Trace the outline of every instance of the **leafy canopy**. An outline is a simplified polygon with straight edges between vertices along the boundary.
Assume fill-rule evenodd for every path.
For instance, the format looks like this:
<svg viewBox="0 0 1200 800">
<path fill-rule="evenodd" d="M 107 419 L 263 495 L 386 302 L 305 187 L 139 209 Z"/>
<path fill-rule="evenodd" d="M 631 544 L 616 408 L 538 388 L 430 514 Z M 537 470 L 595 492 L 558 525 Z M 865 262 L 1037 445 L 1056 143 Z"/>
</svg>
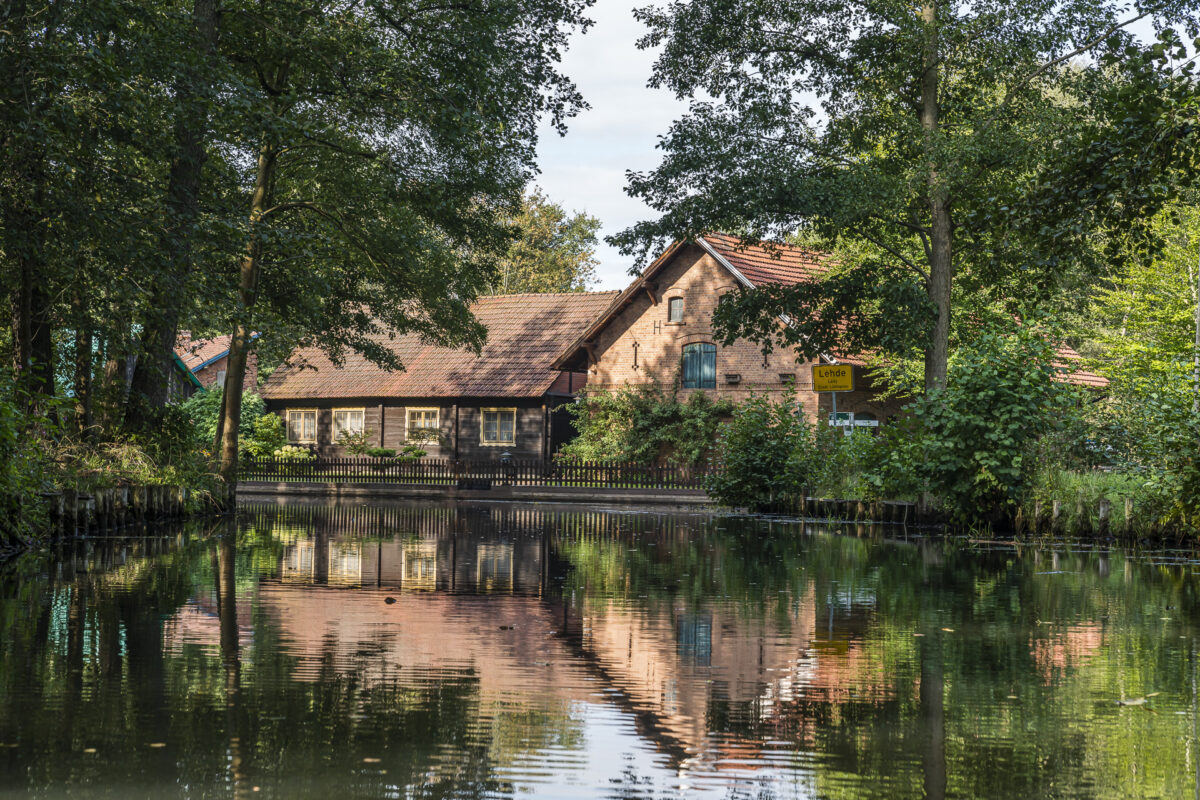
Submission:
<svg viewBox="0 0 1200 800">
<path fill-rule="evenodd" d="M 569 214 L 558 204 L 551 201 L 536 187 L 523 197 L 520 212 L 513 221 L 519 235 L 498 263 L 498 277 L 492 288 L 494 294 L 564 292 L 584 292 L 595 279 L 597 233 L 601 224 L 598 219 L 579 212 Z"/>
<path fill-rule="evenodd" d="M 668 242 L 718 230 L 781 241 L 800 232 L 856 254 L 818 287 L 774 287 L 736 294 L 714 321 L 723 335 L 765 341 L 781 335 L 809 356 L 844 342 L 899 353 L 927 347 L 939 336 L 945 361 L 951 284 L 1009 307 L 1053 296 L 1064 280 L 1104 266 L 1092 247 L 1078 245 L 1100 225 L 1128 225 L 1169 198 L 1174 189 L 1161 177 L 1166 166 L 1196 162 L 1191 65 L 1170 24 L 1194 37 L 1198 28 L 1195 4 L 1173 0 L 1129 3 L 1110 0 L 943 2 L 768 0 L 674 0 L 636 12 L 649 29 L 640 46 L 660 49 L 650 82 L 692 102 L 662 140 L 663 162 L 653 171 L 629 173 L 629 190 L 659 214 L 620 233 L 611 241 L 643 260 Z M 1162 31 L 1160 43 L 1145 46 L 1134 39 L 1130 26 L 1148 23 Z M 781 313 L 791 318 L 791 328 L 774 324 Z"/>
</svg>

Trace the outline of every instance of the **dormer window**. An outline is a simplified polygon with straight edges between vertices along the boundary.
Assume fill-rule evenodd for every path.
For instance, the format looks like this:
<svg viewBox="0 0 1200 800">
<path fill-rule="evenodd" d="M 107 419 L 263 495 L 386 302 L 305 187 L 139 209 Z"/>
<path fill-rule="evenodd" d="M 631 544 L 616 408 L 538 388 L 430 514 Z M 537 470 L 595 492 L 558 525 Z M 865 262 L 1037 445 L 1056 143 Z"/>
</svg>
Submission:
<svg viewBox="0 0 1200 800">
<path fill-rule="evenodd" d="M 682 297 L 673 297 L 668 299 L 668 322 L 673 323 L 683 323 L 683 304 L 684 302 Z"/>
</svg>

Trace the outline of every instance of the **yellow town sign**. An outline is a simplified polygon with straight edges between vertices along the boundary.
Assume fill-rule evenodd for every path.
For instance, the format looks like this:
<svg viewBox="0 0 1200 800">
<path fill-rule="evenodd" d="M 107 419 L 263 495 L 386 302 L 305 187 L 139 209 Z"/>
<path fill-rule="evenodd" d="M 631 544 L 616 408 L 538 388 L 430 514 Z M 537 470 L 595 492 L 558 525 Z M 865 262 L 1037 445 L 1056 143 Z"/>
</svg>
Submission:
<svg viewBox="0 0 1200 800">
<path fill-rule="evenodd" d="M 847 364 L 815 364 L 812 369 L 812 378 L 813 390 L 817 392 L 832 392 L 853 391 L 853 373 L 852 366 Z"/>
</svg>

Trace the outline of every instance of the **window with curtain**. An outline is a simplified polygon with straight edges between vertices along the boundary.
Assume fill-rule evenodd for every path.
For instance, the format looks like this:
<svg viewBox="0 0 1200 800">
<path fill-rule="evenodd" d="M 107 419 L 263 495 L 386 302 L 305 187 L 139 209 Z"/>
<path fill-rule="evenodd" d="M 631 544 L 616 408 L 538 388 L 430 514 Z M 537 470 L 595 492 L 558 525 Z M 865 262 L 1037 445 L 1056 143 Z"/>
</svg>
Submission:
<svg viewBox="0 0 1200 800">
<path fill-rule="evenodd" d="M 710 343 L 687 344 L 683 349 L 683 358 L 682 369 L 683 375 L 682 388 L 716 389 L 716 346 Z"/>
<path fill-rule="evenodd" d="M 502 409 L 494 408 L 481 409 L 482 422 L 481 431 L 481 442 L 486 445 L 510 445 L 515 444 L 515 408 Z"/>
<path fill-rule="evenodd" d="M 333 414 L 333 439 L 336 443 L 342 434 L 354 435 L 361 434 L 364 429 L 364 409 L 334 409 Z"/>
<path fill-rule="evenodd" d="M 316 425 L 317 413 L 315 409 L 289 410 L 287 414 L 287 429 L 289 441 L 295 443 L 314 443 L 316 439 Z"/>
</svg>

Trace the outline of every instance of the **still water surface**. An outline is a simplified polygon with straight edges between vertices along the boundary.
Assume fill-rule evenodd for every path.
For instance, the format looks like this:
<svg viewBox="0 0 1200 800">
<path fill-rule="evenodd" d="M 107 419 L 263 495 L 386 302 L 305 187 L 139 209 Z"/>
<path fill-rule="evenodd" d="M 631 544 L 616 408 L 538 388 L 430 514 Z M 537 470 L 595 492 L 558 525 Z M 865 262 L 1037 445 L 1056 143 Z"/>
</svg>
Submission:
<svg viewBox="0 0 1200 800">
<path fill-rule="evenodd" d="M 427 504 L 388 508 L 245 507 L 238 522 L 215 528 L 164 529 L 151 537 L 89 540 L 46 557 L 27 557 L 0 572 L 0 797 L 635 798 L 1197 798 L 1197 563 L 1189 552 L 1126 553 L 1095 547 L 1033 547 L 924 539 L 895 528 L 847 531 L 738 517 L 595 511 L 544 506 Z"/>
</svg>

